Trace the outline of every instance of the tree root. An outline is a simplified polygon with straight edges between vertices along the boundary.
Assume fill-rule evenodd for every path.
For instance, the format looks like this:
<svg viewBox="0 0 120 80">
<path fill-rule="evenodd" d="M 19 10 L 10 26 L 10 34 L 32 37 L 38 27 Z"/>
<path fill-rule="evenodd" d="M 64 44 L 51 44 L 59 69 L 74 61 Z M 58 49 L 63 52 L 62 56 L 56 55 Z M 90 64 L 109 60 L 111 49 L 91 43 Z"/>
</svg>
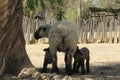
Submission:
<svg viewBox="0 0 120 80">
<path fill-rule="evenodd" d="M 55 73 L 41 73 L 34 67 L 30 67 L 32 68 L 26 68 L 22 69 L 22 71 L 18 74 L 17 79 L 25 79 L 30 80 L 28 79 L 32 80 L 30 79 L 37 80 L 76 80 L 70 77 L 71 76 L 66 76 L 58 75 Z"/>
<path fill-rule="evenodd" d="M 34 75 L 32 74 L 36 74 L 37 75 L 39 73 L 36 69 L 35 67 L 30 67 L 28 68 L 27 66 L 25 69 L 24 67 L 18 75 L 17 78 L 26 78 L 32 76 Z"/>
<path fill-rule="evenodd" d="M 13 76 L 9 76 L 11 75 L 7 76 L 6 75 L 2 78 L 4 79 L 11 80 L 23 80 L 21 79 L 30 80 L 74 80 L 76 79 L 69 77 L 71 76 L 65 76 L 59 75 L 55 73 L 41 73 L 34 67 L 26 67 L 22 69 L 20 73 L 19 73 L 17 77 Z M 3 64 L 0 70 L 0 76 L 2 76 L 4 72 L 5 68 L 5 62 L 6 64 L 5 59 L 4 57 L 3 62 Z"/>
</svg>

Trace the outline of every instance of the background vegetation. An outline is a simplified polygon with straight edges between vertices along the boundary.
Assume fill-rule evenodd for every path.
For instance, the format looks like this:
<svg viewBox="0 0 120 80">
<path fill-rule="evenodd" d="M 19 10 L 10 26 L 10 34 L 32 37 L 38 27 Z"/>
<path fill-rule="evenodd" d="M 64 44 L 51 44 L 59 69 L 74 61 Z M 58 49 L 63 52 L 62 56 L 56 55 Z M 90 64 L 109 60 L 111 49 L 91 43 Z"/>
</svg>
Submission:
<svg viewBox="0 0 120 80">
<path fill-rule="evenodd" d="M 45 18 L 48 19 L 52 19 L 50 18 L 57 20 L 63 20 L 76 21 L 77 17 L 79 16 L 83 19 L 88 19 L 89 15 L 91 14 L 90 7 L 96 7 L 109 9 L 111 8 L 115 9 L 119 9 L 120 7 L 120 0 L 23 0 L 23 7 L 24 15 L 30 17 L 34 18 L 34 16 L 39 15 L 43 12 L 45 13 Z"/>
</svg>

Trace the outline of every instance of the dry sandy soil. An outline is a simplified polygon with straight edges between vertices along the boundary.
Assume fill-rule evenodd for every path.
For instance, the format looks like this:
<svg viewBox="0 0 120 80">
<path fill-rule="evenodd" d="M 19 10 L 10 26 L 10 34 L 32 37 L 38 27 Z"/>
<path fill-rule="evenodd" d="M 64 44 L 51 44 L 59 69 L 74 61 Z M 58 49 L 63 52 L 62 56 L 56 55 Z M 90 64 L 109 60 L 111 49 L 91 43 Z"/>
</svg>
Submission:
<svg viewBox="0 0 120 80">
<path fill-rule="evenodd" d="M 87 47 L 90 51 L 90 58 L 91 58 L 90 62 L 90 66 L 91 72 L 88 74 L 84 75 L 80 75 L 80 72 L 77 74 L 72 75 L 71 77 L 73 78 L 77 78 L 77 80 L 120 80 L 120 44 L 109 44 L 103 43 L 105 44 L 81 44 L 77 45 L 81 48 L 82 47 Z M 26 45 L 26 50 L 30 59 L 34 66 L 42 69 L 42 67 L 44 59 L 44 54 L 43 49 L 48 47 L 48 44 L 35 44 L 31 45 Z M 66 75 L 65 74 L 64 71 L 65 73 L 64 66 L 65 68 L 64 61 L 64 53 L 59 53 L 59 51 L 57 55 L 58 57 L 58 66 L 60 70 L 60 74 L 62 75 Z M 49 69 L 51 69 L 51 65 L 48 65 Z M 80 70 L 81 72 L 81 69 Z"/>
</svg>

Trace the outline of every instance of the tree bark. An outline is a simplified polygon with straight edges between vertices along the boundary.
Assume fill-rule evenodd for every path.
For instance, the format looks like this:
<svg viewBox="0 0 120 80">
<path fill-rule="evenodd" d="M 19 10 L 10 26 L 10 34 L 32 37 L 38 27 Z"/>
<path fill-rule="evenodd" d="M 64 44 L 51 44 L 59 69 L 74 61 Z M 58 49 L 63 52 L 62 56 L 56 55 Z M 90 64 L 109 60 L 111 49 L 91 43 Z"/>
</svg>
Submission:
<svg viewBox="0 0 120 80">
<path fill-rule="evenodd" d="M 16 74 L 16 75 L 25 67 L 32 67 L 33 65 L 31 63 L 30 59 L 29 59 L 25 49 L 25 42 L 23 34 L 22 21 L 23 16 L 22 7 L 22 0 L 0 0 L 0 64 L 0 71 L 5 71 L 1 73 L 5 73 Z M 1 69 L 5 69 L 3 70 L 1 70 Z M 4 68 L 2 67 L 5 66 Z M 6 65 L 3 65 L 4 64 Z"/>
</svg>

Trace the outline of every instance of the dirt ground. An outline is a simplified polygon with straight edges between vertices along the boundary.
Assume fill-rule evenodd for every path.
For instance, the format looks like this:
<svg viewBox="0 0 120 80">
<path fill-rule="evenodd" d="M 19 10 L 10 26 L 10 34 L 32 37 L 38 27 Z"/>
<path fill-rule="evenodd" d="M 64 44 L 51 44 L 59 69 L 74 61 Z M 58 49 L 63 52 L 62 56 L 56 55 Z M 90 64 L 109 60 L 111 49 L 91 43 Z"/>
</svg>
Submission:
<svg viewBox="0 0 120 80">
<path fill-rule="evenodd" d="M 90 66 L 91 72 L 88 74 L 84 75 L 80 75 L 80 72 L 77 74 L 72 75 L 71 77 L 73 78 L 77 78 L 77 80 L 105 80 L 120 80 L 120 44 L 109 44 L 103 43 L 105 44 L 78 44 L 79 48 L 86 47 L 90 50 Z M 31 45 L 26 45 L 26 50 L 30 59 L 34 66 L 42 69 L 43 62 L 44 60 L 44 54 L 43 49 L 48 47 L 48 44 L 35 44 Z M 65 72 L 64 67 L 65 69 L 64 60 L 64 53 L 60 52 L 59 54 L 59 51 L 57 55 L 58 57 L 58 66 L 60 70 L 60 74 L 65 75 L 64 72 Z M 51 68 L 51 65 L 48 65 L 48 68 Z M 81 72 L 81 69 L 80 70 Z"/>
</svg>

